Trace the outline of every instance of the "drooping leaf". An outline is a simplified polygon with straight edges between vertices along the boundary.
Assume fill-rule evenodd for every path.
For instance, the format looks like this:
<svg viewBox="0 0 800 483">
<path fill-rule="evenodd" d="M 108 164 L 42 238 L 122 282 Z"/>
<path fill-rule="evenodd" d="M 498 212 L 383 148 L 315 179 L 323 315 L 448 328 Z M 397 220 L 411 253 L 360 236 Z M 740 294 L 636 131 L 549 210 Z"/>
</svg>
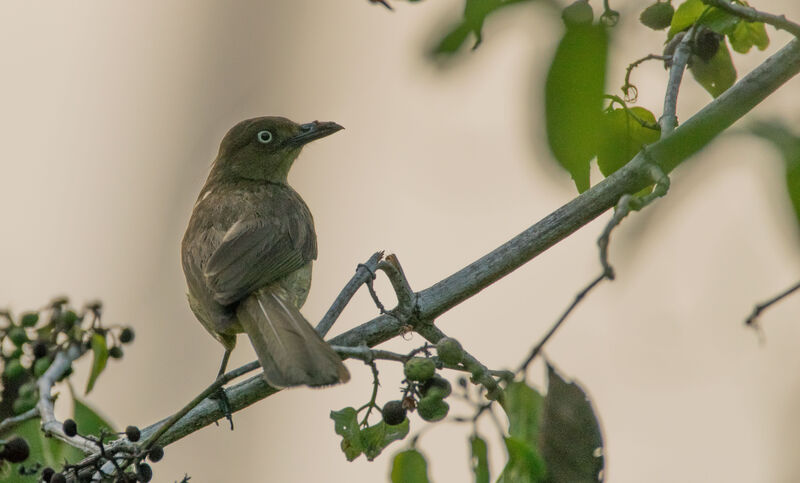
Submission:
<svg viewBox="0 0 800 483">
<path fill-rule="evenodd" d="M 760 50 L 765 50 L 769 44 L 769 40 L 764 23 L 758 22 L 749 22 L 744 20 L 736 24 L 735 28 L 729 36 L 732 48 L 739 53 L 747 53 L 754 45 Z"/>
<path fill-rule="evenodd" d="M 532 0 L 466 0 L 463 17 L 461 21 L 456 25 L 446 34 L 442 38 L 433 50 L 433 54 L 438 55 L 452 55 L 460 49 L 471 32 L 475 36 L 475 41 L 472 47 L 473 50 L 479 46 L 482 41 L 482 29 L 485 21 L 488 16 L 501 8 L 518 3 Z"/>
<path fill-rule="evenodd" d="M 376 457 L 392 442 L 404 439 L 409 431 L 409 421 L 407 417 L 403 422 L 397 425 L 388 425 L 383 421 L 361 430 L 361 437 L 364 444 L 364 453 L 368 460 L 372 461 Z"/>
<path fill-rule="evenodd" d="M 535 447 L 539 437 L 539 421 L 543 398 L 540 394 L 524 382 L 512 382 L 506 387 L 504 395 L 503 406 L 509 421 L 509 432 L 510 436 L 529 443 Z"/>
<path fill-rule="evenodd" d="M 704 61 L 697 56 L 692 56 L 692 62 L 690 69 L 696 81 L 704 87 L 712 96 L 716 98 L 735 83 L 737 77 L 737 73 L 732 61 L 729 49 L 724 39 L 720 42 L 719 47 L 713 57 L 708 62 Z"/>
<path fill-rule="evenodd" d="M 394 458 L 391 473 L 391 483 L 428 483 L 429 479 L 427 473 L 427 463 L 423 455 L 416 450 L 412 449 L 397 453 Z"/>
<path fill-rule="evenodd" d="M 547 473 L 544 461 L 535 448 L 529 442 L 513 437 L 507 437 L 505 441 L 509 459 L 497 483 L 535 483 L 544 482 Z"/>
<path fill-rule="evenodd" d="M 76 422 L 80 431 L 81 435 L 93 435 L 99 437 L 104 430 L 108 435 L 115 432 L 110 423 L 84 402 L 77 398 L 73 398 L 73 418 Z"/>
<path fill-rule="evenodd" d="M 361 437 L 359 425 L 357 417 L 357 411 L 351 407 L 347 407 L 338 411 L 331 411 L 330 416 L 334 421 L 335 425 L 335 432 L 342 437 L 341 448 L 345 455 L 348 461 L 352 461 L 362 453 L 365 449 Z"/>
<path fill-rule="evenodd" d="M 750 128 L 752 133 L 770 142 L 778 149 L 782 156 L 785 164 L 785 172 L 787 191 L 794 213 L 798 228 L 800 228 L 800 136 L 796 135 L 784 124 L 778 121 L 764 121 L 753 124 Z"/>
<path fill-rule="evenodd" d="M 546 126 L 549 146 L 559 164 L 570 173 L 580 193 L 590 187 L 589 162 L 596 154 L 600 135 L 599 127 L 602 116 L 602 108 L 608 45 L 608 37 L 604 27 L 597 25 L 577 25 L 568 28 L 558 46 L 547 76 L 545 90 L 545 106 Z"/>
<path fill-rule="evenodd" d="M 93 333 L 91 340 L 91 348 L 93 352 L 93 362 L 85 393 L 88 394 L 93 388 L 99 375 L 100 375 L 105 368 L 108 360 L 109 353 L 105 337 L 103 334 Z"/>
<path fill-rule="evenodd" d="M 488 464 L 488 448 L 485 440 L 476 434 L 470 438 L 471 460 L 471 465 L 475 478 L 475 483 L 489 483 L 490 476 Z"/>
<path fill-rule="evenodd" d="M 602 481 L 601 473 L 604 465 L 602 436 L 599 424 L 591 404 L 582 388 L 574 383 L 567 383 L 548 363 L 548 392 L 544 399 L 541 426 L 540 448 L 547 467 L 548 481 L 577 483 Z"/>
<path fill-rule="evenodd" d="M 602 126 L 603 130 L 597 158 L 599 168 L 603 175 L 607 177 L 630 161 L 644 146 L 658 140 L 660 136 L 660 130 L 643 126 L 640 121 L 657 126 L 654 114 L 646 109 L 638 106 L 628 109 L 618 108 L 604 114 Z"/>
</svg>

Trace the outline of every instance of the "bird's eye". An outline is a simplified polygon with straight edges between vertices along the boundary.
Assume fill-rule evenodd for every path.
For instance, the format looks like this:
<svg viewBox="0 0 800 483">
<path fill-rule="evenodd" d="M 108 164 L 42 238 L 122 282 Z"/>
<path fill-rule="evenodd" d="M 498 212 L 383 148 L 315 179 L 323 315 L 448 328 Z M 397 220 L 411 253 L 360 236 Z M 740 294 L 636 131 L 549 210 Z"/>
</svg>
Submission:
<svg viewBox="0 0 800 483">
<path fill-rule="evenodd" d="M 273 136 L 271 132 L 267 130 L 262 130 L 257 133 L 257 139 L 260 143 L 265 144 L 267 144 L 271 142 L 273 138 Z"/>
</svg>

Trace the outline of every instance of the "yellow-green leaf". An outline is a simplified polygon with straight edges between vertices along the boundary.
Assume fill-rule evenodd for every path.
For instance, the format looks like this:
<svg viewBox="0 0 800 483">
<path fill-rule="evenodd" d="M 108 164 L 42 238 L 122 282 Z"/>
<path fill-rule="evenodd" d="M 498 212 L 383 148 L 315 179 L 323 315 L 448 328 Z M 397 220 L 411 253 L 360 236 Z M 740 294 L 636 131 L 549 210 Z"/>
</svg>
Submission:
<svg viewBox="0 0 800 483">
<path fill-rule="evenodd" d="M 746 53 L 754 46 L 763 51 L 769 44 L 769 40 L 764 23 L 758 22 L 754 22 L 740 21 L 729 36 L 732 48 L 739 53 Z"/>
<path fill-rule="evenodd" d="M 93 388 L 97 379 L 104 369 L 105 369 L 109 355 L 105 336 L 94 332 L 91 339 L 91 347 L 93 354 L 93 362 L 85 393 L 88 394 Z"/>
<path fill-rule="evenodd" d="M 423 455 L 414 449 L 410 449 L 396 454 L 393 461 L 390 478 L 392 483 L 428 483 L 429 479 L 427 473 L 427 463 Z"/>
<path fill-rule="evenodd" d="M 597 159 L 599 168 L 603 175 L 607 177 L 630 161 L 644 146 L 659 140 L 661 130 L 644 127 L 640 121 L 657 126 L 654 114 L 647 109 L 637 106 L 629 109 L 619 108 L 605 113 L 603 121 L 603 132 Z"/>
</svg>

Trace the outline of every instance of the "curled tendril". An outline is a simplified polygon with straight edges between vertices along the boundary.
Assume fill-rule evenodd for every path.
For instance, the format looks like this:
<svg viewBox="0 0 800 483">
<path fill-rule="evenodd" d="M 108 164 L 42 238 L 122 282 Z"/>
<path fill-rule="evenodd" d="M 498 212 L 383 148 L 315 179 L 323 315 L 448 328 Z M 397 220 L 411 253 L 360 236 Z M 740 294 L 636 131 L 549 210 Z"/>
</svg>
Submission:
<svg viewBox="0 0 800 483">
<path fill-rule="evenodd" d="M 608 8 L 600 15 L 600 22 L 604 25 L 608 27 L 612 27 L 616 26 L 619 20 L 620 16 L 619 12 L 609 8 Z"/>
<path fill-rule="evenodd" d="M 635 102 L 638 98 L 638 89 L 635 85 L 631 84 L 627 84 L 621 87 L 624 97 L 625 102 Z"/>
</svg>

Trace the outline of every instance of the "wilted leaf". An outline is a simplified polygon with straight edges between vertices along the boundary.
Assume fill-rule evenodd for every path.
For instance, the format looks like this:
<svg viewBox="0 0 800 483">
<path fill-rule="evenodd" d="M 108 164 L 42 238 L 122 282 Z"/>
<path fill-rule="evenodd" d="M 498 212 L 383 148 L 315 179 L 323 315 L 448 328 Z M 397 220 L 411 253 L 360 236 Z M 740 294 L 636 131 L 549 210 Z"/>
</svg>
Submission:
<svg viewBox="0 0 800 483">
<path fill-rule="evenodd" d="M 597 158 L 599 168 L 603 175 L 607 177 L 630 161 L 644 146 L 658 140 L 660 136 L 660 130 L 645 127 L 639 120 L 657 126 L 654 114 L 645 108 L 639 107 L 633 107 L 627 110 L 623 108 L 613 110 L 604 114 L 602 136 Z"/>
<path fill-rule="evenodd" d="M 391 483 L 428 483 L 429 479 L 427 473 L 427 464 L 424 455 L 413 449 L 397 453 L 394 458 L 391 473 Z"/>
<path fill-rule="evenodd" d="M 368 460 L 372 461 L 376 457 L 390 444 L 395 441 L 404 439 L 409 431 L 409 421 L 407 417 L 403 422 L 397 425 L 388 425 L 383 421 L 361 430 L 361 436 L 364 446 L 364 453 Z"/>
<path fill-rule="evenodd" d="M 769 40 L 764 23 L 758 22 L 754 22 L 740 21 L 729 36 L 732 48 L 739 53 L 747 53 L 754 46 L 763 51 L 769 44 Z"/>
<path fill-rule="evenodd" d="M 109 354 L 105 336 L 94 332 L 91 339 L 91 348 L 93 352 L 93 362 L 85 393 L 88 394 L 93 388 L 97 379 L 105 368 L 108 360 Z"/>
<path fill-rule="evenodd" d="M 554 56 L 547 77 L 545 91 L 545 103 L 546 125 L 549 145 L 556 159 L 571 175 L 579 192 L 587 190 L 590 186 L 589 163 L 597 152 L 604 91 L 608 38 L 603 26 L 581 25 L 567 28 Z"/>
<path fill-rule="evenodd" d="M 357 411 L 350 406 L 338 411 L 331 411 L 330 416 L 334 421 L 335 425 L 335 432 L 342 437 L 341 448 L 345 455 L 348 461 L 352 461 L 364 451 L 364 445 L 362 441 L 357 416 Z"/>
<path fill-rule="evenodd" d="M 471 464 L 473 472 L 475 476 L 475 483 L 489 483 L 490 475 L 488 465 L 488 448 L 486 442 L 479 435 L 474 435 L 470 438 L 471 458 Z"/>
<path fill-rule="evenodd" d="M 697 56 L 692 56 L 692 63 L 690 69 L 696 81 L 704 87 L 712 96 L 716 98 L 735 83 L 737 76 L 736 70 L 733 64 L 727 44 L 723 39 L 720 43 L 716 53 L 708 62 L 704 61 Z"/>
<path fill-rule="evenodd" d="M 568 482 L 575 483 L 602 481 L 601 474 L 604 464 L 602 451 L 603 445 L 601 431 L 591 403 L 582 389 L 576 383 L 567 383 L 548 363 L 548 392 L 544 399 L 541 428 L 540 448 L 546 464 L 549 481 L 556 483 Z"/>
</svg>

